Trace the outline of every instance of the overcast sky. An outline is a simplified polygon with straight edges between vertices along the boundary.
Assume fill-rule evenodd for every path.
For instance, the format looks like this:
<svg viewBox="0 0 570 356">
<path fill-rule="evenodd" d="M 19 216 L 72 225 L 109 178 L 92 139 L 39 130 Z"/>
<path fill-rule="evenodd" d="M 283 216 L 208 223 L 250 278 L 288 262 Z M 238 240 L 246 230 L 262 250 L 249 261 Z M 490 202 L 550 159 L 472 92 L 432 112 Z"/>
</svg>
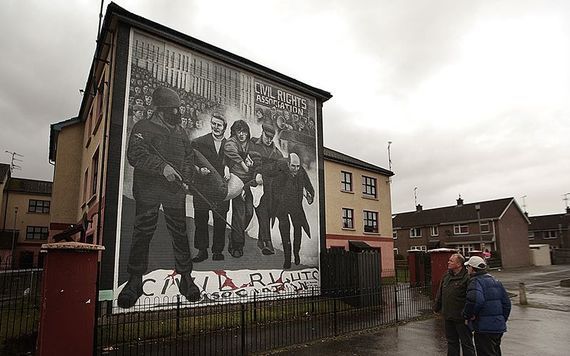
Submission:
<svg viewBox="0 0 570 356">
<path fill-rule="evenodd" d="M 570 0 L 465 0 L 275 1 L 215 1 L 117 0 L 118 4 L 130 11 L 251 60 L 333 94 L 333 98 L 324 104 L 323 130 L 325 146 L 388 169 L 387 141 L 392 141 L 392 212 L 414 210 L 414 187 L 424 209 L 454 204 L 459 193 L 466 203 L 514 196 L 522 207 L 524 195 L 530 215 L 564 212 L 563 193 L 570 193 Z M 3 151 L 14 151 L 23 155 L 22 170 L 13 172 L 18 177 L 52 180 L 53 168 L 48 162 L 49 125 L 77 115 L 95 46 L 100 1 L 57 1 L 3 0 L 0 15 L 0 162 L 9 163 L 10 155 Z"/>
</svg>

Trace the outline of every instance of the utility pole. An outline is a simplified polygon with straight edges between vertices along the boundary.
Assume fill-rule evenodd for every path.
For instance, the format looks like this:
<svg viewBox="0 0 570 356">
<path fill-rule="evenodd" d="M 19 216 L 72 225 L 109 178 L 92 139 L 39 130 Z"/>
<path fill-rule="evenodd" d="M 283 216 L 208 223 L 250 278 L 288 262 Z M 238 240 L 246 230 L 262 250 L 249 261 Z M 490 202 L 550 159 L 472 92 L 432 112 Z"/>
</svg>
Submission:
<svg viewBox="0 0 570 356">
<path fill-rule="evenodd" d="M 392 170 L 392 166 L 391 153 L 390 147 L 392 143 L 392 141 L 388 141 L 387 151 L 388 153 L 388 158 L 389 168 L 390 172 Z"/>
<path fill-rule="evenodd" d="M 418 202 L 417 204 L 417 192 L 418 188 L 416 187 L 414 187 L 414 205 L 417 209 Z"/>
<path fill-rule="evenodd" d="M 481 231 L 481 227 L 480 208 L 481 208 L 480 204 L 476 204 L 475 207 L 477 214 L 477 218 L 479 227 L 480 243 L 480 250 L 483 252 L 484 245 L 483 240 L 483 235 Z"/>
<path fill-rule="evenodd" d="M 564 233 L 562 224 L 558 224 L 558 228 L 560 231 L 560 248 L 567 248 L 568 244 L 569 241 L 570 243 L 570 224 L 569 222 L 566 226 L 566 230 Z M 562 194 L 564 202 L 566 203 L 566 209 L 565 213 L 566 215 L 570 214 L 570 206 L 568 206 L 568 200 L 570 200 L 568 197 L 570 193 L 566 193 Z"/>
<path fill-rule="evenodd" d="M 528 216 L 528 214 L 526 208 L 526 199 L 527 195 L 523 195 L 521 198 L 523 201 L 523 212 L 526 213 L 524 214 Z"/>
</svg>

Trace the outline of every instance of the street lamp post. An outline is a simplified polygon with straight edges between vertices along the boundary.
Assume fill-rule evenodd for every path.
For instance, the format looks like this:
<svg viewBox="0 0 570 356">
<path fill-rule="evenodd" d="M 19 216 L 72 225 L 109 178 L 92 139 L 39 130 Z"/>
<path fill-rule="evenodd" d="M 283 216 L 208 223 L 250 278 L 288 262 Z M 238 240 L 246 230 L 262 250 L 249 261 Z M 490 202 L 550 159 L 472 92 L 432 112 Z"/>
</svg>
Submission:
<svg viewBox="0 0 570 356">
<path fill-rule="evenodd" d="M 481 231 L 481 227 L 480 208 L 480 204 L 476 204 L 475 207 L 477 214 L 477 219 L 479 227 L 480 243 L 480 250 L 483 251 L 483 236 Z"/>
</svg>

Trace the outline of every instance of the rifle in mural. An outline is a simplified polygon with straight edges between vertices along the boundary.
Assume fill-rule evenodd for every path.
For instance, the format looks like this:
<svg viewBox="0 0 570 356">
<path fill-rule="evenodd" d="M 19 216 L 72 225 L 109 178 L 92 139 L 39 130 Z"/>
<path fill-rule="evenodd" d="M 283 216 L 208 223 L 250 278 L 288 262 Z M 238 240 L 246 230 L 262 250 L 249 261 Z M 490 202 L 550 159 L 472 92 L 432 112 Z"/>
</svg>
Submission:
<svg viewBox="0 0 570 356">
<path fill-rule="evenodd" d="M 141 133 L 138 133 L 134 136 L 146 143 L 153 151 L 160 160 L 172 167 L 175 172 L 182 178 L 182 181 L 176 180 L 176 183 L 186 194 L 196 196 L 204 200 L 214 214 L 220 218 L 234 231 L 243 236 L 243 233 L 238 230 L 227 221 L 226 217 L 221 214 L 217 211 L 217 204 L 200 191 L 176 166 L 165 158 L 154 145 L 153 143 L 145 139 Z M 232 174 L 231 178 L 227 185 L 227 192 L 225 198 L 222 200 L 229 200 L 235 198 L 240 193 L 244 186 L 243 182 L 236 176 Z M 197 156 L 198 160 L 209 167 L 205 167 L 213 174 L 218 174 L 203 155 L 194 149 L 194 154 Z"/>
</svg>

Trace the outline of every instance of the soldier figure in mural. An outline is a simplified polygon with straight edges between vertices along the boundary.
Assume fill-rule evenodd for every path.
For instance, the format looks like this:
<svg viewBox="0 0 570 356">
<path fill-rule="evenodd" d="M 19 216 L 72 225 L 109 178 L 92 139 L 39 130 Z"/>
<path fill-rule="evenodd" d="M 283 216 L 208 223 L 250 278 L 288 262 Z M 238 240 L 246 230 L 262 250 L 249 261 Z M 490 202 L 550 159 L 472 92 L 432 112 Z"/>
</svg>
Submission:
<svg viewBox="0 0 570 356">
<path fill-rule="evenodd" d="M 253 216 L 253 197 L 250 185 L 253 178 L 254 166 L 253 168 L 254 161 L 250 155 L 250 129 L 248 124 L 243 120 L 237 120 L 232 125 L 230 130 L 231 134 L 224 146 L 224 152 L 227 164 L 231 172 L 241 179 L 245 185 L 241 194 L 232 199 L 232 223 L 233 229 L 230 236 L 228 250 L 231 255 L 236 258 L 243 256 L 243 250 L 245 242 L 245 230 L 249 224 Z"/>
<path fill-rule="evenodd" d="M 180 125 L 180 99 L 176 91 L 163 87 L 158 87 L 152 94 L 152 102 L 156 108 L 151 118 L 139 121 L 134 125 L 128 143 L 127 156 L 128 162 L 134 167 L 133 182 L 133 194 L 136 205 L 136 214 L 127 271 L 129 275 L 128 281 L 118 296 L 118 305 L 123 308 L 132 308 L 143 293 L 143 276 L 147 271 L 149 252 L 149 245 L 156 229 L 160 206 L 162 205 L 167 227 L 172 239 L 174 253 L 176 273 L 180 275 L 179 291 L 189 301 L 196 301 L 200 299 L 200 290 L 193 281 L 191 253 L 187 236 L 184 182 L 190 182 L 195 176 L 208 173 L 199 171 L 195 164 L 195 157 L 190 141 Z"/>
<path fill-rule="evenodd" d="M 213 210 L 213 216 L 212 260 L 224 260 L 224 256 L 222 252 L 225 246 L 226 216 L 229 209 L 229 201 L 224 201 L 217 204 L 215 209 L 206 201 L 200 197 L 194 196 L 194 204 L 195 232 L 194 245 L 199 251 L 193 261 L 197 263 L 208 259 L 209 233 L 208 223 L 210 210 Z M 208 185 L 210 188 L 205 188 L 208 193 L 227 183 L 230 179 L 229 169 L 226 171 L 223 151 L 226 140 L 224 136 L 227 126 L 227 122 L 224 116 L 215 112 L 210 118 L 211 132 L 193 140 L 192 145 L 195 150 L 204 157 L 206 161 L 199 159 L 202 163 L 197 165 L 210 164 L 209 171 L 215 171 L 224 181 L 216 181 L 209 176 L 207 180 L 202 180 L 202 186 Z"/>
<path fill-rule="evenodd" d="M 271 239 L 270 222 L 271 218 L 275 216 L 275 202 L 273 201 L 274 189 L 279 189 L 273 182 L 274 178 L 266 174 L 274 171 L 279 160 L 283 158 L 283 154 L 275 145 L 273 141 L 276 131 L 274 126 L 270 123 L 264 123 L 262 126 L 262 133 L 260 137 L 251 139 L 251 150 L 256 156 L 260 157 L 260 163 L 256 169 L 255 180 L 257 184 L 263 184 L 263 194 L 258 205 L 255 210 L 258 219 L 259 227 L 258 240 L 257 244 L 264 255 L 271 255 L 275 253 Z"/>
<path fill-rule="evenodd" d="M 303 229 L 310 239 L 310 230 L 303 206 L 303 198 L 305 197 L 309 205 L 313 203 L 314 195 L 314 189 L 305 170 L 301 165 L 300 157 L 292 152 L 287 160 L 281 160 L 276 167 L 275 171 L 268 174 L 266 176 L 274 176 L 274 186 L 278 188 L 273 190 L 273 201 L 275 209 L 275 215 L 279 221 L 279 227 L 284 253 L 284 261 L 283 268 L 288 270 L 291 266 L 291 260 L 290 217 L 293 227 L 293 244 L 294 264 L 300 265 L 300 252 L 302 232 Z"/>
</svg>

